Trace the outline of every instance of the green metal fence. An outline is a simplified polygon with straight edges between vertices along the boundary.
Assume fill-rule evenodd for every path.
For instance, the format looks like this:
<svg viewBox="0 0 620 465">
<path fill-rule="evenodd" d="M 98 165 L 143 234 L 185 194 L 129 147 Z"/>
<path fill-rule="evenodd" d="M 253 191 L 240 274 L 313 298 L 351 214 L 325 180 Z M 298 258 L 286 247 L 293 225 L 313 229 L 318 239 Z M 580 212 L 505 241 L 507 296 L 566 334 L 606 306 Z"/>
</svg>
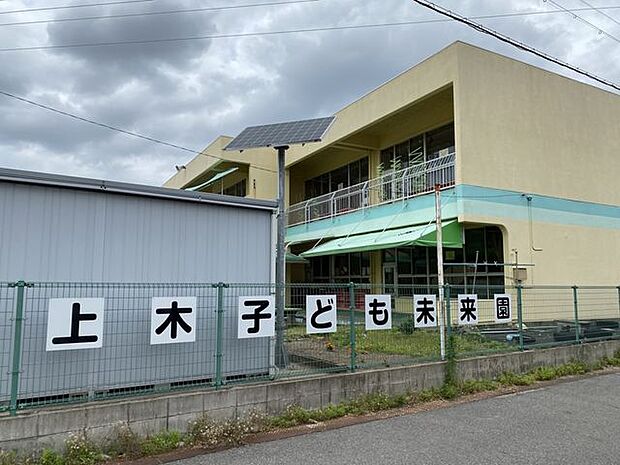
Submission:
<svg viewBox="0 0 620 465">
<path fill-rule="evenodd" d="M 58 403 L 80 402 L 200 387 L 216 389 L 231 384 L 418 363 L 440 359 L 440 333 L 438 328 L 416 328 L 414 295 L 439 295 L 438 286 L 380 286 L 365 284 L 292 284 L 286 286 L 285 326 L 275 330 L 283 332 L 283 347 L 276 347 L 276 337 L 239 339 L 237 333 L 239 297 L 275 295 L 275 284 L 191 283 L 30 283 L 21 281 L 0 284 L 0 410 L 15 414 L 17 410 Z M 620 287 L 530 286 L 487 286 L 479 290 L 446 285 L 444 289 L 446 317 L 446 336 L 451 338 L 458 357 L 579 343 L 620 337 Z M 94 349 L 47 351 L 50 299 L 68 299 L 105 298 L 102 347 Z M 153 298 L 171 296 L 196 298 L 195 341 L 191 343 L 152 345 L 151 304 Z M 336 331 L 328 334 L 306 334 L 306 296 L 332 295 L 336 312 Z M 390 295 L 391 329 L 368 330 L 365 325 L 365 297 L 374 294 Z M 459 321 L 462 315 L 460 294 L 477 294 L 477 325 L 465 326 Z M 497 321 L 495 294 L 510 295 L 512 315 L 508 320 Z M 274 355 L 282 351 L 282 359 Z"/>
</svg>

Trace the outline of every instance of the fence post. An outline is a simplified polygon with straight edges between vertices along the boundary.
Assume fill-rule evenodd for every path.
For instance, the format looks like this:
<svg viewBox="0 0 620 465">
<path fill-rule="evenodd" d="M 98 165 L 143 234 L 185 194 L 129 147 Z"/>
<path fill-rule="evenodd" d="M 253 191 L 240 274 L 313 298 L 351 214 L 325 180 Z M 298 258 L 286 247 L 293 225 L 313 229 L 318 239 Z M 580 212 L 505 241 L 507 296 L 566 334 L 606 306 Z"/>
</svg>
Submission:
<svg viewBox="0 0 620 465">
<path fill-rule="evenodd" d="M 224 288 L 228 287 L 228 285 L 221 282 L 212 286 L 217 289 L 217 298 L 216 321 L 216 332 L 215 377 L 215 388 L 218 389 L 222 386 L 223 382 L 222 373 L 222 359 L 223 355 L 222 353 L 223 331 L 223 300 Z"/>
<path fill-rule="evenodd" d="M 577 291 L 578 287 L 576 285 L 572 287 L 573 293 L 574 312 L 575 328 L 575 340 L 578 344 L 580 341 L 580 327 L 578 313 L 578 298 Z"/>
<path fill-rule="evenodd" d="M 620 315 L 620 286 L 617 287 L 618 293 L 618 301 L 619 317 Z"/>
<path fill-rule="evenodd" d="M 520 351 L 524 351 L 523 328 L 523 315 L 522 292 L 522 285 L 518 284 L 516 288 L 517 294 L 517 314 L 518 320 L 519 342 L 519 347 Z"/>
<path fill-rule="evenodd" d="M 450 284 L 445 284 L 444 296 L 446 315 L 446 324 L 447 346 L 447 354 L 450 354 L 450 356 L 455 356 L 452 335 L 452 330 L 451 307 L 451 297 Z"/>
<path fill-rule="evenodd" d="M 15 320 L 12 359 L 11 385 L 9 411 L 11 416 L 15 416 L 17 412 L 19 384 L 19 377 L 21 369 L 22 335 L 22 327 L 24 319 L 24 288 L 29 285 L 22 281 L 9 285 L 11 287 L 17 287 L 17 292 L 15 314 Z"/>
<path fill-rule="evenodd" d="M 349 290 L 350 332 L 350 347 L 351 351 L 350 358 L 350 371 L 355 373 L 356 365 L 356 359 L 357 355 L 356 350 L 356 336 L 355 313 L 355 283 L 351 282 L 349 284 Z"/>
</svg>

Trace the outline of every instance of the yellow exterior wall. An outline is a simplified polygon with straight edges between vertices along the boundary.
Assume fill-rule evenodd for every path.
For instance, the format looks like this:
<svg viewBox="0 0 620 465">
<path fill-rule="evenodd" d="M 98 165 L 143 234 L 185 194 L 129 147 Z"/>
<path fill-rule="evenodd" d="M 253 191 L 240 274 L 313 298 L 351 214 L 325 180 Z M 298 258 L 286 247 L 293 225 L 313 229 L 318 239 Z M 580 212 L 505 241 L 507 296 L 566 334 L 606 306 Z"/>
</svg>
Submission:
<svg viewBox="0 0 620 465">
<path fill-rule="evenodd" d="M 440 91 L 405 110 L 397 113 L 382 124 L 377 125 L 376 128 L 371 130 L 373 133 L 377 133 L 377 138 L 380 150 L 404 141 L 412 137 L 448 124 L 454 121 L 454 105 L 452 87 Z"/>
<path fill-rule="evenodd" d="M 506 262 L 515 262 L 515 255 L 513 249 L 517 249 L 519 263 L 535 264 L 535 267 L 527 267 L 528 280 L 523 284 L 566 285 L 576 285 L 580 286 L 593 285 L 620 285 L 620 267 L 618 263 L 620 256 L 620 232 L 616 229 L 598 228 L 533 221 L 532 226 L 533 245 L 530 239 L 530 222 L 503 218 L 467 215 L 463 217 L 459 216 L 459 221 L 498 225 L 502 228 L 504 237 L 504 258 Z M 512 270 L 506 267 L 506 284 L 512 284 Z M 542 251 L 533 250 L 532 245 L 537 249 L 542 249 Z"/>
<path fill-rule="evenodd" d="M 466 44 L 458 44 L 458 76 L 455 87 L 457 131 L 457 156 L 461 171 L 461 182 L 481 186 L 511 189 L 527 192 L 608 204 L 620 204 L 620 189 L 616 188 L 620 171 L 620 96 Z"/>
<path fill-rule="evenodd" d="M 405 106 L 430 95 L 440 89 L 450 86 L 455 79 L 458 71 L 456 58 L 457 48 L 455 44 L 434 55 L 369 93 L 336 113 L 336 119 L 322 142 L 300 146 L 295 146 L 290 148 L 287 155 L 287 166 L 297 163 L 311 154 L 317 153 L 325 148 L 354 134 L 388 117 Z"/>
<path fill-rule="evenodd" d="M 277 192 L 277 155 L 274 149 L 254 149 L 241 152 L 235 151 L 229 152 L 222 150 L 233 138 L 225 136 L 220 136 L 180 170 L 163 184 L 167 187 L 179 189 L 198 184 L 215 175 L 208 172 L 224 162 L 231 166 L 236 164 L 241 165 L 240 170 L 224 178 L 224 188 L 238 182 L 247 172 L 247 197 L 270 200 L 276 198 Z"/>
<path fill-rule="evenodd" d="M 275 199 L 277 195 L 277 174 L 256 168 L 254 165 L 250 164 L 249 168 L 247 197 L 258 199 Z"/>
<path fill-rule="evenodd" d="M 335 121 L 323 142 L 291 147 L 287 153 L 287 205 L 304 200 L 304 181 L 368 155 L 370 178 L 376 177 L 380 149 L 454 120 L 456 145 L 456 183 L 486 187 L 620 206 L 620 191 L 617 178 L 620 173 L 620 96 L 469 45 L 457 42 L 337 112 Z M 533 225 L 534 243 L 530 240 L 528 221 L 495 216 L 484 217 L 465 213 L 458 216 L 462 223 L 498 224 L 504 228 L 504 261 L 514 261 L 513 249 L 518 249 L 520 262 L 535 263 L 535 268 L 528 268 L 528 284 L 620 284 L 620 230 L 535 221 Z M 170 187 L 184 187 L 221 162 L 209 154 L 248 165 L 248 195 L 258 198 L 275 198 L 277 191 L 276 158 L 274 149 L 247 150 L 242 153 L 221 151 L 231 138 L 220 137 L 165 184 Z M 380 252 L 374 252 L 371 259 L 372 282 L 382 282 Z M 507 269 L 507 284 L 511 283 L 512 271 Z M 258 165 L 274 171 L 259 170 Z M 535 252 L 531 246 L 544 249 Z"/>
</svg>

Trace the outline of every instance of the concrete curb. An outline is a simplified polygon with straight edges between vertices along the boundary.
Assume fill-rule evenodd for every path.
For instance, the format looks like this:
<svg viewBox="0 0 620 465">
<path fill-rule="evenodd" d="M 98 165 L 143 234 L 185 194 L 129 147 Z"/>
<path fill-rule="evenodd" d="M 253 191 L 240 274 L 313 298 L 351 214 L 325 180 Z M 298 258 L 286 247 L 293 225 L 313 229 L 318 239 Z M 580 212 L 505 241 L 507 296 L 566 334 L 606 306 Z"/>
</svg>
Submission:
<svg viewBox="0 0 620 465">
<path fill-rule="evenodd" d="M 378 392 L 396 394 L 442 386 L 444 378 L 444 361 L 414 366 L 388 368 L 352 373 L 326 375 L 259 384 L 237 386 L 220 390 L 207 390 L 159 395 L 114 401 L 106 401 L 20 412 L 16 417 L 0 416 L 0 449 L 30 451 L 46 448 L 60 449 L 70 434 L 82 433 L 89 439 L 99 441 L 107 437 L 120 425 L 129 426 L 136 434 L 144 436 L 166 430 L 186 431 L 189 422 L 204 414 L 216 419 L 240 418 L 252 410 L 277 415 L 292 403 L 307 408 L 316 408 L 356 398 L 362 395 Z M 492 378 L 504 372 L 524 373 L 541 366 L 558 366 L 574 360 L 593 363 L 604 357 L 612 357 L 620 348 L 620 340 L 469 358 L 457 361 L 457 373 L 461 380 Z"/>
</svg>

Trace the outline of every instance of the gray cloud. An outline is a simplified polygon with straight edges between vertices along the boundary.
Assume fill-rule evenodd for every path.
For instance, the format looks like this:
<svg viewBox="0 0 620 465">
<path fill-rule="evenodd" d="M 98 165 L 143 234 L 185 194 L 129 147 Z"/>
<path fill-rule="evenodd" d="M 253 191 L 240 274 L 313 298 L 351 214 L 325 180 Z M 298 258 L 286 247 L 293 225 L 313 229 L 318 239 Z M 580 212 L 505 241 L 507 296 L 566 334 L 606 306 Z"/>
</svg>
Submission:
<svg viewBox="0 0 620 465">
<path fill-rule="evenodd" d="M 571 76 L 568 72 L 452 22 L 376 29 L 338 31 L 120 47 L 82 48 L 1 54 L 0 88 L 83 116 L 199 150 L 220 134 L 234 135 L 247 125 L 323 115 L 332 113 L 455 40 L 463 40 Z M 396 21 L 438 17 L 406 0 L 323 0 L 314 3 L 194 14 L 0 28 L 0 41 L 4 47 L 143 39 Z M 0 98 L 0 165 L 10 167 L 160 184 L 173 173 L 173 165 L 185 163 L 192 155 L 88 125 L 4 98 Z M 487 25 L 609 79 L 620 81 L 620 54 L 617 43 L 576 21 L 569 14 L 483 21 Z M 445 1 L 441 3 L 466 15 L 551 8 L 536 0 L 514 0 L 509 4 L 488 0 Z M 160 1 L 138 5 L 56 13 L 58 17 L 205 6 L 201 0 Z M 586 18 L 620 35 L 619 27 L 597 13 L 588 13 Z M 50 17 L 54 14 L 19 14 L 20 20 Z M 41 6 L 36 0 L 20 2 L 28 7 Z M 567 7 L 583 6 L 577 0 L 565 1 Z M 0 15 L 1 22 L 17 18 Z M 255 0 L 234 0 L 235 5 Z M 10 8 L 0 3 L 0 11 Z M 21 4 L 11 3 L 12 10 Z"/>
</svg>

